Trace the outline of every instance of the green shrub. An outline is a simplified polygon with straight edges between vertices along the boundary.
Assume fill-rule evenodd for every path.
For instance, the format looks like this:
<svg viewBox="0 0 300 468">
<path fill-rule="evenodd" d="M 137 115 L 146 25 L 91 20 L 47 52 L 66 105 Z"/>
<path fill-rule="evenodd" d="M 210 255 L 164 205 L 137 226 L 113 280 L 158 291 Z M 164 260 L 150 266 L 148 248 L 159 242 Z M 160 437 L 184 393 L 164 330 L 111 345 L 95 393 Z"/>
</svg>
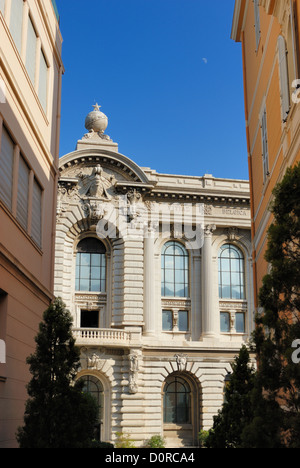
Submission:
<svg viewBox="0 0 300 468">
<path fill-rule="evenodd" d="M 198 435 L 199 440 L 199 444 L 201 448 L 205 447 L 205 445 L 206 439 L 207 439 L 209 435 L 209 431 L 201 430 Z"/>
<path fill-rule="evenodd" d="M 131 439 L 129 434 L 125 434 L 121 432 L 116 432 L 117 439 L 115 444 L 115 448 L 136 448 L 134 444 L 134 441 Z"/>
<path fill-rule="evenodd" d="M 146 446 L 148 448 L 165 448 L 165 439 L 160 435 L 154 435 L 147 441 Z"/>
</svg>

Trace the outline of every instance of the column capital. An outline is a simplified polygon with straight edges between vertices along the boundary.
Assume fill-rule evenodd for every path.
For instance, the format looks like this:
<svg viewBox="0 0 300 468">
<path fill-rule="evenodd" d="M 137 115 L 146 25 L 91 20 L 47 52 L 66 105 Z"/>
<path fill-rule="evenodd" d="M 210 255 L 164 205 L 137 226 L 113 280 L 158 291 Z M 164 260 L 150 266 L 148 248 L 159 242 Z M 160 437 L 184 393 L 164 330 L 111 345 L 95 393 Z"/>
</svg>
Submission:
<svg viewBox="0 0 300 468">
<path fill-rule="evenodd" d="M 210 224 L 211 225 L 206 225 L 204 228 L 204 235 L 207 236 L 212 236 L 213 233 L 216 229 L 216 225 Z"/>
</svg>

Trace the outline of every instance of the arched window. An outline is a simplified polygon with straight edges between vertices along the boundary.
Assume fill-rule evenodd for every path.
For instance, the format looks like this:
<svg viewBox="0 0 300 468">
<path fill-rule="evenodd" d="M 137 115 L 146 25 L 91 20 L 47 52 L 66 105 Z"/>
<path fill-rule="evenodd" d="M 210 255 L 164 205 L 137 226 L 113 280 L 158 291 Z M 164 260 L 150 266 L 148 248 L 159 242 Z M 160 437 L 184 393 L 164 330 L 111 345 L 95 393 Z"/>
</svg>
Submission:
<svg viewBox="0 0 300 468">
<path fill-rule="evenodd" d="M 191 422 L 191 390 L 189 385 L 187 381 L 181 377 L 177 376 L 169 376 L 166 380 L 164 391 L 163 411 L 164 417 L 164 423 L 183 424 L 187 424 Z"/>
<path fill-rule="evenodd" d="M 163 297 L 189 297 L 189 283 L 188 260 L 188 254 L 183 245 L 175 241 L 169 241 L 163 246 L 161 258 L 161 271 L 162 275 L 161 284 L 161 293 Z"/>
<path fill-rule="evenodd" d="M 99 412 L 98 413 L 98 418 L 97 422 L 95 426 L 95 440 L 101 440 L 101 430 L 103 422 L 104 398 L 104 391 L 103 386 L 99 379 L 93 376 L 88 375 L 79 379 L 84 382 L 83 391 L 93 396 L 97 403 Z"/>
<path fill-rule="evenodd" d="M 106 288 L 106 250 L 104 245 L 100 240 L 90 237 L 92 238 L 86 238 L 79 242 L 77 247 L 76 262 L 76 276 L 75 287 L 76 291 L 101 292 L 105 292 Z"/>
<path fill-rule="evenodd" d="M 221 247 L 218 260 L 219 264 L 219 297 L 224 299 L 245 299 L 244 269 L 244 258 L 242 252 L 238 248 L 231 244 L 226 244 Z"/>
</svg>

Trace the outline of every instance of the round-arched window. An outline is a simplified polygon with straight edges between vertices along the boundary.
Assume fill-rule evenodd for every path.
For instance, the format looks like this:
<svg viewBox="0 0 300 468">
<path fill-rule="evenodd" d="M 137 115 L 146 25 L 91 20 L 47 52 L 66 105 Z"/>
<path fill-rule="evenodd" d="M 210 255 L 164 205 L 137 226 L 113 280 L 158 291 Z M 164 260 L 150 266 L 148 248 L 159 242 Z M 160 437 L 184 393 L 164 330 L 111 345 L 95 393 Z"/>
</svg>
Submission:
<svg viewBox="0 0 300 468">
<path fill-rule="evenodd" d="M 179 376 L 171 376 L 166 379 L 164 390 L 163 412 L 164 416 L 164 423 L 181 424 L 187 424 L 191 422 L 191 391 L 190 386 L 186 380 Z"/>
<path fill-rule="evenodd" d="M 95 436 L 96 440 L 101 440 L 101 430 L 103 422 L 104 400 L 104 391 L 103 386 L 100 380 L 94 376 L 88 375 L 80 378 L 80 380 L 84 382 L 83 391 L 92 395 L 96 402 L 98 406 L 98 420 L 95 426 Z"/>
<path fill-rule="evenodd" d="M 161 294 L 165 297 L 189 297 L 189 280 L 188 261 L 189 259 L 187 251 L 181 243 L 174 241 L 169 241 L 162 247 L 161 262 Z"/>
<path fill-rule="evenodd" d="M 98 238 L 88 237 L 90 238 L 85 238 L 79 242 L 77 246 L 76 263 L 76 272 L 75 287 L 76 291 L 101 292 L 105 292 L 106 288 L 106 250 L 104 245 Z"/>
<path fill-rule="evenodd" d="M 219 278 L 219 297 L 225 299 L 245 299 L 244 258 L 242 252 L 235 246 L 231 244 L 226 244 L 221 247 L 218 258 Z"/>
</svg>

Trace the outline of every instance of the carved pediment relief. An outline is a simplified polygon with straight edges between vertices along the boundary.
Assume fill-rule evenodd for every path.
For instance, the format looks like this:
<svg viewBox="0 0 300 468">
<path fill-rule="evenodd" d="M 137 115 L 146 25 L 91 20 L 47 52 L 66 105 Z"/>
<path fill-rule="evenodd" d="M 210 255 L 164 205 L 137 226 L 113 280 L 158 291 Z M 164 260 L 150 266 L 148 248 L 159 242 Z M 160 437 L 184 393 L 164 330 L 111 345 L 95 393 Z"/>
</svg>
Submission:
<svg viewBox="0 0 300 468">
<path fill-rule="evenodd" d="M 111 199 L 112 195 L 113 188 L 115 184 L 116 180 L 115 176 L 111 174 L 111 175 L 105 173 L 102 167 L 99 164 L 91 168 L 84 168 L 77 173 L 76 176 L 78 179 L 78 191 L 81 198 L 87 197 L 91 197 L 96 198 L 99 200 L 107 201 Z"/>
</svg>

